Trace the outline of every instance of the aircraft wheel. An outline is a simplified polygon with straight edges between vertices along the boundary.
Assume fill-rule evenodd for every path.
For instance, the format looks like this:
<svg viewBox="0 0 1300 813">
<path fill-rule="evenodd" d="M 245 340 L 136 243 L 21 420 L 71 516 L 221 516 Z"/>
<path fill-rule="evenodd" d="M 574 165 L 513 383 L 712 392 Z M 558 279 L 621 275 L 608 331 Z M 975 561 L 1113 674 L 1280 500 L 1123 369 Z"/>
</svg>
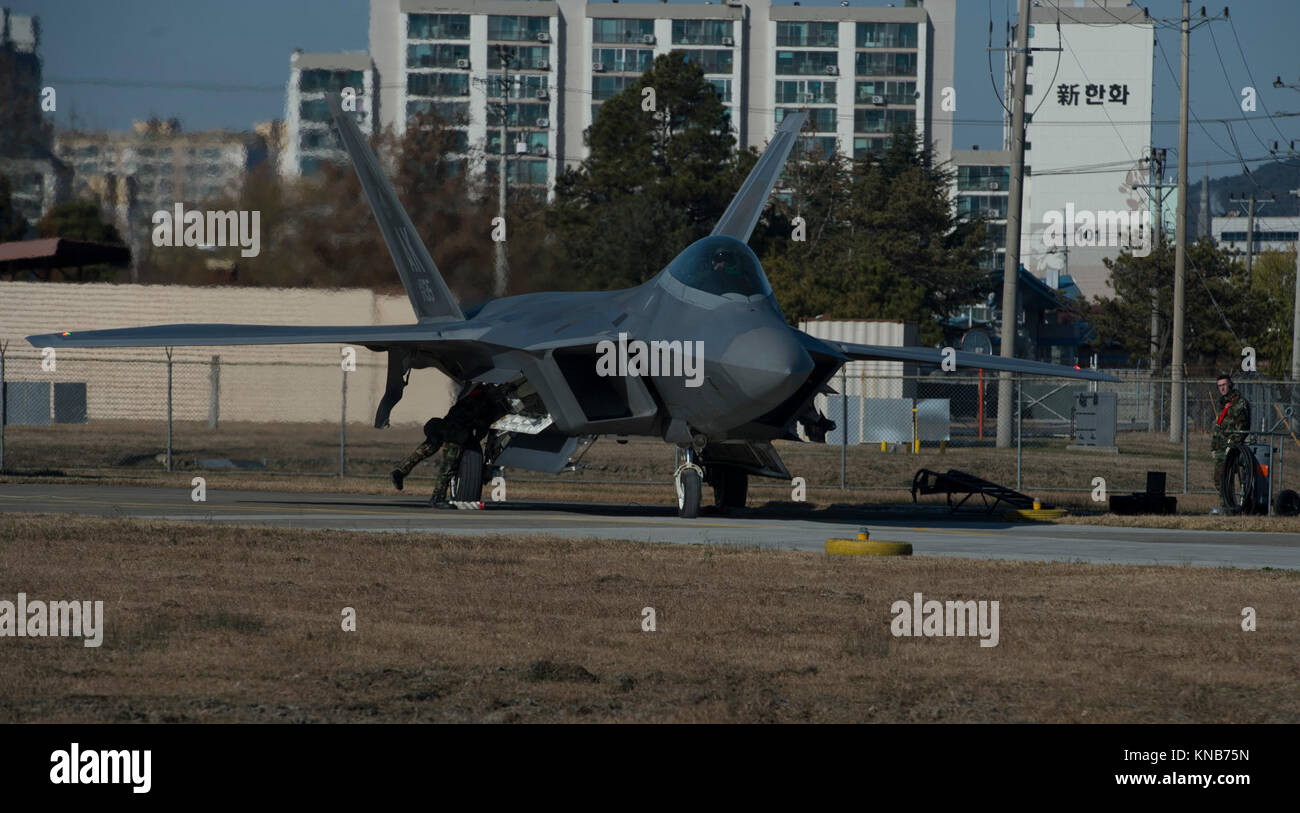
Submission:
<svg viewBox="0 0 1300 813">
<path fill-rule="evenodd" d="M 483 453 L 477 446 L 467 446 L 461 455 L 457 475 L 452 490 L 453 500 L 460 502 L 477 502 L 481 500 L 483 484 Z"/>
<path fill-rule="evenodd" d="M 715 506 L 719 508 L 744 508 L 746 504 L 748 484 L 748 473 L 732 468 L 720 468 L 712 472 Z"/>
<path fill-rule="evenodd" d="M 702 482 L 699 472 L 692 468 L 687 468 L 679 475 L 677 485 L 679 517 L 686 518 L 695 518 L 699 516 L 702 490 Z"/>
</svg>

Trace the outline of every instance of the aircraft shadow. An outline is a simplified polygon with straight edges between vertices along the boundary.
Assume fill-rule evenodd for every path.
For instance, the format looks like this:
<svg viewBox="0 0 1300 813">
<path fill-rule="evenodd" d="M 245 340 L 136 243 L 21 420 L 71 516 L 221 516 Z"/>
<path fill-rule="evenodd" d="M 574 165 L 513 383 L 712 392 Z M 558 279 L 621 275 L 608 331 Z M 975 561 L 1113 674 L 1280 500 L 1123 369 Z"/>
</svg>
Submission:
<svg viewBox="0 0 1300 813">
<path fill-rule="evenodd" d="M 988 529 L 1004 528 L 1026 524 L 997 519 L 980 510 L 963 510 L 953 514 L 942 504 L 833 505 L 819 508 L 799 507 L 791 503 L 778 503 L 726 511 L 707 506 L 701 509 L 700 520 L 726 521 L 731 520 L 766 521 L 797 520 L 839 525 L 858 522 L 875 526 L 914 526 L 918 523 L 940 527 L 969 527 L 973 525 Z M 674 506 L 627 503 L 586 503 L 555 501 L 505 501 L 483 503 L 481 509 L 459 509 L 460 511 L 507 512 L 554 512 L 591 516 L 649 519 L 678 519 Z M 294 507 L 319 507 L 339 509 L 424 509 L 434 516 L 452 512 L 432 508 L 425 499 L 382 499 L 336 501 L 322 500 L 271 500 L 241 499 L 240 503 Z"/>
</svg>

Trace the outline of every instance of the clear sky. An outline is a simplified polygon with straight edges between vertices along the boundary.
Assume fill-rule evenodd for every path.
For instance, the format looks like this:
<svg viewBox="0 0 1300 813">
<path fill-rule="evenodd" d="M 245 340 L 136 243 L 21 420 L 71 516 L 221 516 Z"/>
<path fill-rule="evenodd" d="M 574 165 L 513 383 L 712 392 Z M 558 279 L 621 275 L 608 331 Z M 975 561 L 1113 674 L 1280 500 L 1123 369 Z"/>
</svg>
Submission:
<svg viewBox="0 0 1300 813">
<path fill-rule="evenodd" d="M 57 88 L 56 126 L 122 130 L 151 115 L 180 118 L 185 129 L 249 129 L 254 122 L 282 117 L 290 53 L 295 48 L 311 51 L 368 50 L 368 2 L 364 0 L 2 0 L 13 12 L 41 17 L 45 85 Z M 1272 88 L 1274 77 L 1299 85 L 1300 2 L 1296 0 L 1238 0 L 1230 6 L 1231 23 L 1216 22 L 1193 32 L 1191 107 L 1202 124 L 1191 127 L 1189 148 L 1194 170 L 1209 160 L 1211 177 L 1239 173 L 1238 157 L 1263 160 L 1274 140 L 1300 139 L 1300 117 L 1221 123 L 1212 120 L 1300 111 L 1300 91 Z M 1015 0 L 958 0 L 956 147 L 1001 148 L 1001 109 L 990 82 L 986 48 L 990 19 L 994 27 L 994 47 L 1001 47 L 1008 16 L 1014 16 Z M 1155 62 L 1155 142 L 1173 149 L 1177 144 L 1177 123 L 1178 110 L 1178 92 L 1173 75 L 1178 72 L 1179 34 L 1172 28 L 1159 30 Z M 1154 17 L 1174 17 L 1180 12 L 1180 0 L 1145 0 Z M 1240 89 L 1254 83 L 1261 104 L 1253 115 L 1240 111 Z M 1003 51 L 994 52 L 994 78 L 1001 93 Z M 803 5 L 838 5 L 838 0 L 803 0 Z M 888 6 L 876 0 L 851 0 L 857 6 Z M 1074 5 L 1073 0 L 1039 0 L 1044 4 Z M 1211 15 L 1222 14 L 1221 4 L 1207 9 Z"/>
</svg>

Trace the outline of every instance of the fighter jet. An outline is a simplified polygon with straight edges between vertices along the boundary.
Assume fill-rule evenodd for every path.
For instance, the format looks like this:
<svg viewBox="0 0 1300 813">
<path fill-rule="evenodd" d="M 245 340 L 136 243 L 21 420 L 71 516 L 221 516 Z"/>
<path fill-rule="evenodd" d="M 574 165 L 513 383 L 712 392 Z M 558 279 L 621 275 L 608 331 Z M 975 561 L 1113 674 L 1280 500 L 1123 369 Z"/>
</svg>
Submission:
<svg viewBox="0 0 1300 813">
<path fill-rule="evenodd" d="M 943 351 L 936 348 L 875 346 L 817 339 L 789 324 L 748 241 L 802 126 L 805 114 L 787 115 L 710 235 L 692 243 L 648 282 L 624 290 L 525 294 L 494 299 L 463 312 L 353 119 L 341 111 L 337 96 L 331 99 L 334 120 L 418 320 L 414 324 L 347 327 L 185 324 L 35 335 L 27 338 L 34 347 L 194 346 L 329 343 L 356 345 L 387 354 L 387 383 L 374 426 L 385 427 L 412 369 L 437 369 L 468 390 L 485 384 L 501 387 L 513 410 L 498 422 L 484 449 L 467 449 L 452 496 L 456 501 L 479 501 L 485 474 L 498 466 L 556 473 L 568 465 L 579 444 L 605 435 L 655 437 L 678 447 L 675 481 L 680 517 L 696 517 L 701 509 L 702 485 L 711 485 L 718 508 L 744 507 L 750 476 L 792 479 L 772 444 L 772 440 L 823 440 L 832 423 L 816 409 L 815 396 L 833 391 L 827 384 L 846 361 L 866 359 L 941 364 Z M 1032 361 L 955 351 L 957 367 L 1113 381 L 1111 375 Z"/>
</svg>

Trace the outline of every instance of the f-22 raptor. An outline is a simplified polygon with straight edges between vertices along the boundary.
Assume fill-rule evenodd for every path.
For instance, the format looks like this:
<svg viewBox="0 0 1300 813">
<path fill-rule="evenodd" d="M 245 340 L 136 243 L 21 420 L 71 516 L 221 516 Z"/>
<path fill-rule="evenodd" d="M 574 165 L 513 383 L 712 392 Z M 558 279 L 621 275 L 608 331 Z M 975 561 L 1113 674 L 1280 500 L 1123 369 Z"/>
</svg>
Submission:
<svg viewBox="0 0 1300 813">
<path fill-rule="evenodd" d="M 833 392 L 827 384 L 846 361 L 864 359 L 941 364 L 943 351 L 933 348 L 876 346 L 818 339 L 788 325 L 756 254 L 746 245 L 799 133 L 805 113 L 787 116 L 709 236 L 692 243 L 648 282 L 623 290 L 525 294 L 495 299 L 462 312 L 362 134 L 333 97 L 333 117 L 415 313 L 416 324 L 354 327 L 186 324 L 36 335 L 27 339 L 35 347 L 188 346 L 315 343 L 358 344 L 389 355 L 387 385 L 374 425 L 384 428 L 411 369 L 436 368 L 468 390 L 483 385 L 500 386 L 512 406 L 484 448 L 466 451 L 452 499 L 479 501 L 485 472 L 495 466 L 557 472 L 567 466 L 579 443 L 603 435 L 656 437 L 679 448 L 675 479 L 680 517 L 698 516 L 704 483 L 712 486 L 717 507 L 744 507 L 750 476 L 792 479 L 772 445 L 774 439 L 801 440 L 799 433 L 822 442 L 831 423 L 814 405 L 817 394 Z M 1101 373 L 1030 361 L 956 351 L 957 366 L 1098 380 L 1117 380 Z"/>
</svg>

